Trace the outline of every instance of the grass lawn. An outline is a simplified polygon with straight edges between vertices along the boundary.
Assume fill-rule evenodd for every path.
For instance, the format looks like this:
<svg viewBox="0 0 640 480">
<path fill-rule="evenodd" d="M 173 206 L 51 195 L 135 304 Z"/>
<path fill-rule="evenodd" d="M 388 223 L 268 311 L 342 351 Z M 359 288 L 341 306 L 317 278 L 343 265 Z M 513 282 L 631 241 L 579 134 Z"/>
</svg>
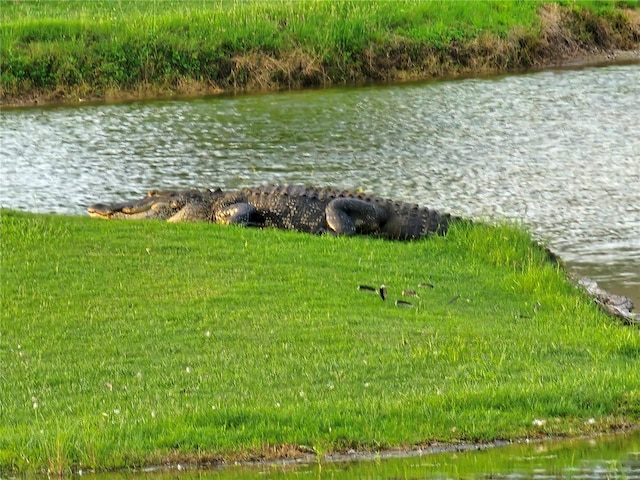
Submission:
<svg viewBox="0 0 640 480">
<path fill-rule="evenodd" d="M 563 273 L 518 227 L 454 227 L 447 236 L 407 243 L 360 237 L 344 238 L 201 224 L 169 224 L 151 221 L 103 221 L 82 217 L 29 214 L 3 210 L 0 216 L 0 366 L 0 470 L 3 474 L 121 468 L 175 461 L 208 461 L 273 456 L 288 450 L 324 452 L 413 446 L 430 442 L 480 441 L 552 434 L 566 435 L 603 431 L 640 420 L 640 332 L 604 315 L 584 295 L 566 281 Z M 388 286 L 387 302 L 358 285 Z M 403 289 L 416 290 L 419 297 L 402 297 Z M 396 299 L 412 302 L 413 307 L 395 306 Z"/>
</svg>

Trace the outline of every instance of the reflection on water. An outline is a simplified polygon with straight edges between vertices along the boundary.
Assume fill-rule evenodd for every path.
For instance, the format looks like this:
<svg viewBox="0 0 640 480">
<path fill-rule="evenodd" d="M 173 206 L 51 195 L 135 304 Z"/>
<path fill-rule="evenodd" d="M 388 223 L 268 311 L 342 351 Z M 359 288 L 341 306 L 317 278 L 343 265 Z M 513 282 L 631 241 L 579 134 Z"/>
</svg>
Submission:
<svg viewBox="0 0 640 480">
<path fill-rule="evenodd" d="M 243 466 L 228 466 L 212 470 L 196 471 L 183 470 L 179 475 L 175 470 L 144 474 L 144 480 L 161 480 L 178 478 L 182 480 L 202 479 L 287 478 L 373 479 L 485 479 L 537 480 L 554 479 L 599 480 L 640 480 L 640 431 L 628 434 L 566 441 L 552 441 L 479 450 L 437 453 L 415 452 L 409 456 L 393 454 L 373 455 L 362 461 L 346 461 L 334 462 L 323 459 L 314 463 L 301 465 L 289 462 L 274 462 L 251 467 Z M 91 476 L 95 480 L 128 480 L 133 476 L 129 473 L 125 475 L 111 474 Z"/>
<path fill-rule="evenodd" d="M 363 188 L 370 192 L 406 200 L 476 218 L 510 218 L 525 223 L 577 270 L 594 277 L 605 287 L 628 295 L 640 304 L 640 134 L 640 64 L 413 85 L 330 90 L 181 101 L 3 111 L 0 116 L 1 206 L 35 211 L 83 214 L 87 204 L 141 196 L 147 189 L 169 187 L 234 187 L 271 182 L 303 183 Z"/>
</svg>

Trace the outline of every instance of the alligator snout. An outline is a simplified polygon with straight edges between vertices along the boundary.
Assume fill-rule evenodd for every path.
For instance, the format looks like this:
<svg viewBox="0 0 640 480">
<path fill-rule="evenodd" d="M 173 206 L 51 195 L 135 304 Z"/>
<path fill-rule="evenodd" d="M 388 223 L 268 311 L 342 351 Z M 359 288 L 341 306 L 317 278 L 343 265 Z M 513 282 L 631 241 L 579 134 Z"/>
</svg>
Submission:
<svg viewBox="0 0 640 480">
<path fill-rule="evenodd" d="M 87 209 L 89 216 L 103 218 L 143 218 L 139 215 L 147 212 L 154 207 L 154 202 L 150 201 L 145 201 L 148 197 L 142 201 L 117 203 L 113 204 L 105 204 L 99 203 L 90 205 Z"/>
<path fill-rule="evenodd" d="M 150 191 L 144 199 L 110 204 L 98 203 L 90 205 L 87 209 L 88 214 L 93 217 L 107 219 L 168 219 L 185 206 L 185 198 L 178 193 L 171 191 L 164 192 L 154 191 Z"/>
<path fill-rule="evenodd" d="M 115 212 L 119 211 L 118 209 L 114 209 L 114 205 L 101 204 L 99 203 L 88 206 L 87 210 L 90 216 L 94 217 L 103 218 L 111 218 Z"/>
</svg>

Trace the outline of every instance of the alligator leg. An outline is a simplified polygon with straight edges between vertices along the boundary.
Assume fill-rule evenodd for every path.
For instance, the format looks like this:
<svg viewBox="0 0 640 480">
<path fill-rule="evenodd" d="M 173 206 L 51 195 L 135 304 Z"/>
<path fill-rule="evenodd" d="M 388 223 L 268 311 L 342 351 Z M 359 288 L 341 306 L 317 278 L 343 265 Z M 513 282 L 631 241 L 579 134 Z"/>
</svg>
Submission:
<svg viewBox="0 0 640 480">
<path fill-rule="evenodd" d="M 388 213 L 377 205 L 363 200 L 351 198 L 338 198 L 331 201 L 326 207 L 325 212 L 327 224 L 330 230 L 340 235 L 352 235 L 356 233 L 369 233 L 379 231 L 380 227 L 387 221 Z"/>
<path fill-rule="evenodd" d="M 188 203 L 176 213 L 166 220 L 168 222 L 176 223 L 177 222 L 201 222 L 211 217 L 210 208 L 205 202 L 198 202 L 196 203 Z"/>
<path fill-rule="evenodd" d="M 254 206 L 247 203 L 235 203 L 225 208 L 218 212 L 215 218 L 215 222 L 220 224 L 248 226 L 261 226 L 262 224 L 259 219 L 259 212 Z"/>
</svg>

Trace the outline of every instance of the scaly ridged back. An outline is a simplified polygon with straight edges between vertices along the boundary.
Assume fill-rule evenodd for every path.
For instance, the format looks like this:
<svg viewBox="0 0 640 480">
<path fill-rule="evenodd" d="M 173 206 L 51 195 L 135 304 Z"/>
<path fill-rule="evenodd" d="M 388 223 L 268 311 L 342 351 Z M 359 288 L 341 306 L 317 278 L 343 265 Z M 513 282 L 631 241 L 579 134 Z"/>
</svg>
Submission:
<svg viewBox="0 0 640 480">
<path fill-rule="evenodd" d="M 390 200 L 368 195 L 363 192 L 320 187 L 309 187 L 294 185 L 263 185 L 255 187 L 248 187 L 239 191 L 226 193 L 224 203 L 246 202 L 254 206 L 262 216 L 261 220 L 266 227 L 295 230 L 313 233 L 320 233 L 327 230 L 325 209 L 332 200 L 339 198 L 355 198 L 373 204 L 384 211 L 386 220 L 379 230 L 369 234 L 390 239 L 416 239 L 431 234 L 445 233 L 451 216 L 440 214 L 436 211 L 405 202 Z"/>
</svg>

